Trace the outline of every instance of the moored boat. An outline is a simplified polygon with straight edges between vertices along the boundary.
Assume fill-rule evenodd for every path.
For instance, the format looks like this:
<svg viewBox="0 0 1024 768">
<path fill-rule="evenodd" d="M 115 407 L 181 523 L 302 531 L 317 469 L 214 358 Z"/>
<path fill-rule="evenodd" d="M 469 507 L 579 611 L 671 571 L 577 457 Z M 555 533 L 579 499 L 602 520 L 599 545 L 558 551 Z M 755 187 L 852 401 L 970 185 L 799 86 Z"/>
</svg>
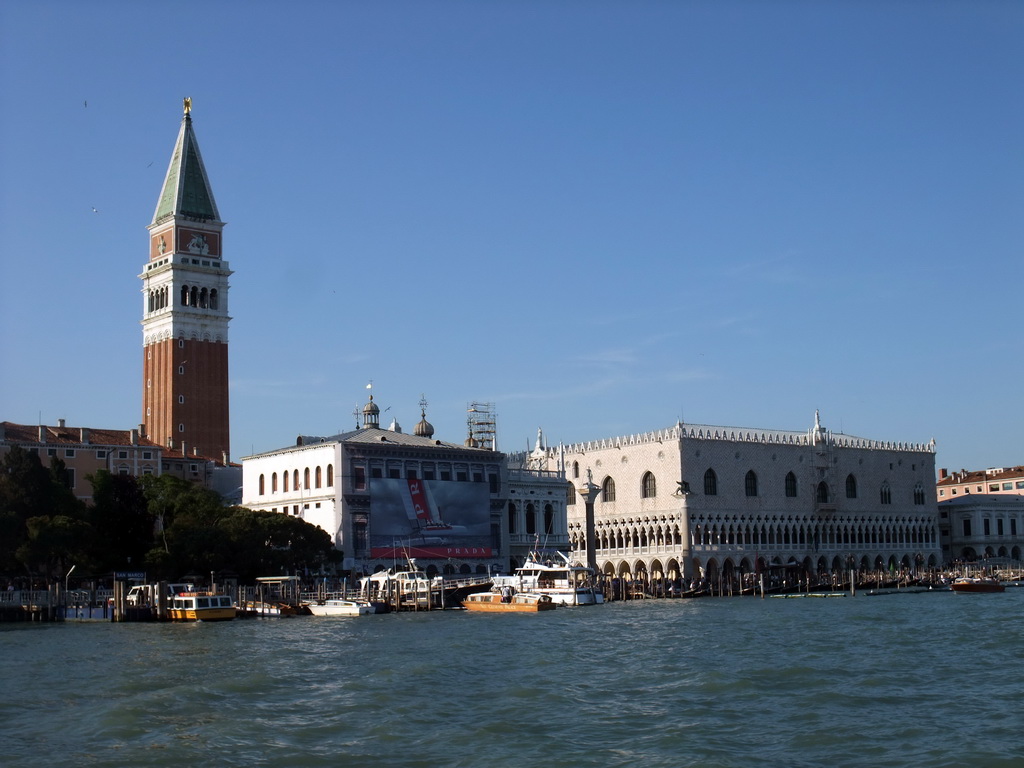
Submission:
<svg viewBox="0 0 1024 768">
<path fill-rule="evenodd" d="M 951 588 L 953 592 L 976 593 L 996 593 L 1005 591 L 1005 587 L 996 579 L 992 577 L 959 577 L 953 581 Z"/>
<path fill-rule="evenodd" d="M 374 606 L 367 602 L 344 599 L 328 599 L 323 601 L 310 603 L 306 606 L 313 616 L 330 617 L 342 616 L 346 617 L 372 614 L 376 612 Z"/>
<path fill-rule="evenodd" d="M 423 609 L 440 608 L 444 607 L 444 581 L 442 577 L 431 577 L 417 567 L 415 561 L 410 558 L 408 562 L 409 568 L 403 571 L 381 571 L 359 580 L 359 593 L 361 600 L 370 603 L 383 603 L 396 610 Z"/>
<path fill-rule="evenodd" d="M 496 576 L 493 580 L 494 587 L 499 589 L 505 586 L 513 587 L 517 592 L 535 593 L 549 596 L 553 602 L 563 605 L 584 605 L 603 604 L 604 594 L 595 586 L 593 570 L 573 561 L 561 551 L 545 552 L 533 551 L 513 576 Z"/>
<path fill-rule="evenodd" d="M 171 598 L 167 613 L 168 618 L 173 621 L 222 621 L 236 619 L 237 611 L 230 596 L 217 594 L 194 592 L 183 592 L 175 595 Z"/>
<path fill-rule="evenodd" d="M 474 593 L 466 596 L 462 602 L 463 607 L 470 611 L 485 612 L 536 612 L 555 609 L 557 605 L 549 595 L 526 592 L 514 592 L 510 587 L 506 587 L 501 591 L 495 591 Z"/>
</svg>

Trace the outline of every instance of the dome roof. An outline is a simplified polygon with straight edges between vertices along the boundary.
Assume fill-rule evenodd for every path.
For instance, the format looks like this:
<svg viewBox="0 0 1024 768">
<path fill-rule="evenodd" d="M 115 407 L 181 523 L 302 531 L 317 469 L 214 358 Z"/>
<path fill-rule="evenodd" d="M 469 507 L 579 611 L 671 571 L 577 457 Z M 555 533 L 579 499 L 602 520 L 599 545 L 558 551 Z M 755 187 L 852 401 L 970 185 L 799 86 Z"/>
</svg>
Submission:
<svg viewBox="0 0 1024 768">
<path fill-rule="evenodd" d="M 414 426 L 414 434 L 419 437 L 430 438 L 434 435 L 434 427 L 425 418 L 425 414 L 423 414 L 424 417 Z"/>
</svg>

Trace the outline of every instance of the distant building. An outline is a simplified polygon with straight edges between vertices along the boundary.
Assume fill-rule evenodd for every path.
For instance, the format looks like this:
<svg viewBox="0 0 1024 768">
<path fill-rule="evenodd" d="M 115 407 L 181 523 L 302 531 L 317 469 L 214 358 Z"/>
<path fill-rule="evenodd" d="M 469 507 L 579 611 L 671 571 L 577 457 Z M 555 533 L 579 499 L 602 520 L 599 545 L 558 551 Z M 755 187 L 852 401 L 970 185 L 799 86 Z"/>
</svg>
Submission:
<svg viewBox="0 0 1024 768">
<path fill-rule="evenodd" d="M 943 549 L 950 561 L 977 562 L 988 563 L 992 565 L 1012 563 L 1019 566 L 1024 546 L 1024 495 L 972 493 L 939 502 L 940 532 Z"/>
<path fill-rule="evenodd" d="M 944 551 L 950 560 L 972 562 L 987 562 L 994 565 L 1011 561 L 1020 561 L 1024 542 L 1024 465 L 1005 468 L 991 468 L 982 470 L 951 472 L 944 468 L 940 469 L 936 490 L 940 520 L 940 532 Z"/>
<path fill-rule="evenodd" d="M 379 409 L 372 397 L 362 410 L 363 424 L 352 431 L 330 436 L 298 436 L 295 445 L 242 458 L 244 506 L 296 516 L 325 530 L 345 556 L 344 569 L 367 573 L 402 565 L 408 555 L 429 573 L 488 573 L 508 567 L 508 538 L 501 525 L 507 486 L 504 455 L 489 447 L 467 446 L 437 440 L 424 412 L 412 435 L 403 433 L 396 421 L 387 430 L 379 427 Z"/>
<path fill-rule="evenodd" d="M 92 501 L 93 488 L 86 478 L 102 470 L 115 474 L 140 476 L 161 474 L 162 451 L 160 446 L 140 436 L 138 429 L 116 430 L 67 426 L 62 418 L 56 426 L 38 425 L 23 425 L 5 421 L 0 423 L 0 453 L 6 453 L 13 444 L 38 455 L 43 466 L 49 467 L 51 458 L 58 458 L 65 463 L 67 483 L 76 497 L 84 501 Z"/>
<path fill-rule="evenodd" d="M 950 473 L 946 468 L 939 469 L 939 479 L 936 485 L 937 500 L 941 502 L 960 496 L 972 494 L 1001 495 L 1024 495 L 1024 465 L 1006 468 L 993 468 L 972 471 L 964 470 Z"/>
<path fill-rule="evenodd" d="M 570 488 L 562 469 L 549 466 L 548 457 L 550 450 L 545 444 L 542 430 L 538 429 L 534 451 L 508 455 L 508 498 L 505 512 L 511 569 L 523 564 L 530 551 L 536 549 L 569 551 L 571 545 L 568 532 L 567 505 Z"/>
<path fill-rule="evenodd" d="M 229 464 L 230 440 L 228 385 L 228 278 L 232 274 L 223 252 L 222 233 L 223 227 L 192 126 L 190 99 L 186 101 L 185 112 L 151 224 L 149 254 L 141 274 L 143 299 L 143 420 L 145 436 L 165 447 L 216 458 L 223 465 Z"/>
<path fill-rule="evenodd" d="M 140 429 L 118 430 L 83 427 L 69 427 L 62 418 L 56 426 L 16 424 L 8 421 L 0 422 L 0 454 L 6 453 L 13 444 L 38 455 L 43 466 L 49 467 L 51 458 L 55 457 L 64 462 L 67 482 L 77 498 L 91 503 L 94 490 L 86 478 L 102 470 L 119 475 L 144 476 L 170 474 L 217 492 L 229 500 L 241 484 L 241 468 L 237 465 L 225 465 L 212 459 L 196 455 L 185 456 L 180 449 L 168 449 L 140 436 Z"/>
<path fill-rule="evenodd" d="M 585 505 L 576 488 L 591 480 L 601 490 L 594 503 L 597 567 L 609 576 L 632 578 L 704 578 L 712 582 L 737 583 L 742 576 L 775 567 L 796 568 L 813 573 L 835 573 L 849 570 L 908 570 L 942 565 L 936 504 L 931 488 L 935 480 L 934 445 L 884 442 L 834 433 L 823 428 L 816 413 L 814 427 L 804 432 L 682 424 L 655 432 L 567 445 L 548 451 L 548 466 L 563 470 L 574 487 L 568 503 L 568 530 L 579 560 L 587 549 Z"/>
</svg>

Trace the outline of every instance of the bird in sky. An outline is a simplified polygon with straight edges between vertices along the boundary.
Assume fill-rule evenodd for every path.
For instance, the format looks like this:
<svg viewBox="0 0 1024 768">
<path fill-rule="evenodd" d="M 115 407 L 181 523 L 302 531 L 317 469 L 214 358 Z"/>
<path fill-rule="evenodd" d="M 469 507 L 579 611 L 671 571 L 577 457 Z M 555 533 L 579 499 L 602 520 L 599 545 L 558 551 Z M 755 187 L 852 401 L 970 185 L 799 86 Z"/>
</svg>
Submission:
<svg viewBox="0 0 1024 768">
<path fill-rule="evenodd" d="M 93 207 L 92 208 L 92 212 L 97 213 L 99 212 L 97 208 Z"/>
</svg>

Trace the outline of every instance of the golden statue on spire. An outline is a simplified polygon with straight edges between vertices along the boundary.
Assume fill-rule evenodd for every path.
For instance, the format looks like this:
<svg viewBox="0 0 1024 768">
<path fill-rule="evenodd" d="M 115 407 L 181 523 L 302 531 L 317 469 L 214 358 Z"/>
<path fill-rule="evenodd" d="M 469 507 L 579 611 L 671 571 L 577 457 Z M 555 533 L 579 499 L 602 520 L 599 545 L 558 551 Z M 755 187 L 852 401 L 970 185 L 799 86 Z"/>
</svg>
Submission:
<svg viewBox="0 0 1024 768">
<path fill-rule="evenodd" d="M 189 115 L 191 111 L 192 105 L 192 101 L 190 97 L 185 97 L 183 100 L 184 115 Z"/>
</svg>

